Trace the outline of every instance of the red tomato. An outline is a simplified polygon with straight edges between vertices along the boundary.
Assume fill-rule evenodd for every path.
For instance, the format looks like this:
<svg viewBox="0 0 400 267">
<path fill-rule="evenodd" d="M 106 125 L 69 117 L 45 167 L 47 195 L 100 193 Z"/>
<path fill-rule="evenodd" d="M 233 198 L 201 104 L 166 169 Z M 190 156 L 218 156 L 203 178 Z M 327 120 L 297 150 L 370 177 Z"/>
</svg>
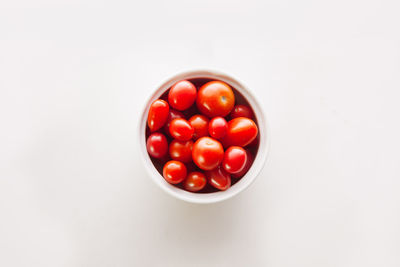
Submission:
<svg viewBox="0 0 400 267">
<path fill-rule="evenodd" d="M 233 92 L 230 86 L 223 82 L 219 81 L 212 81 L 203 85 L 198 92 L 196 103 L 198 108 L 200 112 L 209 117 L 223 116 L 223 117 L 229 114 L 234 106 L 235 101 L 235 97 Z"/>
<path fill-rule="evenodd" d="M 233 174 L 232 173 L 232 177 L 236 178 L 240 178 L 244 176 L 247 173 L 251 166 L 254 160 L 254 156 L 247 150 L 246 151 L 247 159 L 244 167 L 240 172 Z"/>
<path fill-rule="evenodd" d="M 234 146 L 239 146 L 243 147 L 249 144 L 257 137 L 258 131 L 257 126 L 253 120 L 244 117 L 240 117 L 230 120 L 228 123 L 228 130 L 227 134 L 222 141 L 225 147 Z"/>
<path fill-rule="evenodd" d="M 172 184 L 177 184 L 181 182 L 186 178 L 187 172 L 186 166 L 181 162 L 175 160 L 171 160 L 166 163 L 163 168 L 163 175 L 167 182 L 171 183 Z"/>
<path fill-rule="evenodd" d="M 183 184 L 185 189 L 192 192 L 196 192 L 204 188 L 207 182 L 204 174 L 200 172 L 193 172 L 189 173 Z"/>
<path fill-rule="evenodd" d="M 225 151 L 224 158 L 222 163 L 222 167 L 229 173 L 234 174 L 234 173 L 238 173 L 243 170 L 247 161 L 247 156 L 246 152 L 243 148 L 236 146 L 231 146 Z"/>
<path fill-rule="evenodd" d="M 148 119 L 148 125 L 150 129 L 151 133 L 152 132 L 159 130 L 165 123 L 167 119 L 169 112 L 169 106 L 167 102 L 163 100 L 159 99 L 156 99 L 151 105 L 149 110 Z"/>
<path fill-rule="evenodd" d="M 169 154 L 172 159 L 180 161 L 186 163 L 191 161 L 192 159 L 192 152 L 193 142 L 192 140 L 184 141 L 174 140 L 170 143 L 169 148 Z"/>
<path fill-rule="evenodd" d="M 230 118 L 232 119 L 240 117 L 245 117 L 251 119 L 253 118 L 253 113 L 250 107 L 243 105 L 235 105 L 233 109 L 230 114 Z"/>
<path fill-rule="evenodd" d="M 210 136 L 211 136 L 214 138 L 219 139 L 223 137 L 227 134 L 228 128 L 228 124 L 226 120 L 222 117 L 215 117 L 210 121 L 208 129 L 209 131 Z"/>
<path fill-rule="evenodd" d="M 224 151 L 221 143 L 214 139 L 209 137 L 200 137 L 194 144 L 192 152 L 192 157 L 195 164 L 200 168 L 204 170 L 211 170 L 215 168 L 223 161 Z"/>
<path fill-rule="evenodd" d="M 194 129 L 193 139 L 196 140 L 201 137 L 209 135 L 208 134 L 208 128 L 209 120 L 206 116 L 197 114 L 197 115 L 192 116 L 189 120 L 189 122 Z"/>
<path fill-rule="evenodd" d="M 206 176 L 209 183 L 214 187 L 220 190 L 224 190 L 228 189 L 231 185 L 231 178 L 230 174 L 225 171 L 221 166 L 218 166 L 218 167 L 210 171 L 206 171 Z"/>
<path fill-rule="evenodd" d="M 163 134 L 159 133 L 153 133 L 148 137 L 147 142 L 147 150 L 150 156 L 156 158 L 162 158 L 166 155 L 168 148 L 168 143 L 166 138 Z"/>
<path fill-rule="evenodd" d="M 176 139 L 182 141 L 186 141 L 191 139 L 194 133 L 194 129 L 193 128 L 187 120 L 180 118 L 178 118 L 171 121 L 169 129 L 170 135 Z"/>
<path fill-rule="evenodd" d="M 185 118 L 182 112 L 172 109 L 170 109 L 169 112 L 166 123 L 165 122 L 164 129 L 163 127 L 165 133 L 169 134 L 169 127 L 172 120 L 178 118 Z"/>
<path fill-rule="evenodd" d="M 190 82 L 186 80 L 185 80 L 178 82 L 174 85 L 172 87 L 169 92 L 168 97 L 168 101 L 171 106 L 172 107 L 178 110 L 184 110 L 192 106 L 196 99 L 196 87 Z"/>
</svg>

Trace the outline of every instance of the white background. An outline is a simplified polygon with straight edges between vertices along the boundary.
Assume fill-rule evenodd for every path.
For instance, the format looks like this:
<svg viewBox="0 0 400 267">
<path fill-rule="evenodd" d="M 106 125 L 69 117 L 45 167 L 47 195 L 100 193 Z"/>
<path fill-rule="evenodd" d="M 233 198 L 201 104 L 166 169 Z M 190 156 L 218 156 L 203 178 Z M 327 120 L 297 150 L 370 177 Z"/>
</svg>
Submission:
<svg viewBox="0 0 400 267">
<path fill-rule="evenodd" d="M 400 1 L 376 0 L 297 1 L 293 0 L 253 1 L 133 1 L 3 1 L 0 7 L 0 266 L 174 266 L 319 266 L 400 266 L 400 29 Z M 150 179 L 141 163 L 137 140 L 137 123 L 144 101 L 161 82 L 180 71 L 207 68 L 222 71 L 240 80 L 252 90 L 263 106 L 270 123 L 272 147 L 269 160 L 257 180 L 249 189 L 232 199 L 218 204 L 199 206 L 174 199 L 159 189 Z"/>
</svg>

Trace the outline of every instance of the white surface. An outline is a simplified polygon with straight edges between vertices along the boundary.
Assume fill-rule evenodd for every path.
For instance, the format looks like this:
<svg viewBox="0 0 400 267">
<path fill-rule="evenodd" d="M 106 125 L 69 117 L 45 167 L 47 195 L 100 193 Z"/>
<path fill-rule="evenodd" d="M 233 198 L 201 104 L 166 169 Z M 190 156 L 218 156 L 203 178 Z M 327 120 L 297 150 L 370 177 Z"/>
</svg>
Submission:
<svg viewBox="0 0 400 267">
<path fill-rule="evenodd" d="M 399 162 L 400 32 L 399 1 L 343 1 L 213 1 L 150 1 L 145 5 L 128 1 L 3 1 L 0 7 L 0 266 L 305 266 L 319 266 L 400 266 L 400 166 Z M 199 206 L 177 200 L 164 193 L 149 179 L 139 158 L 136 131 L 141 105 L 155 87 L 171 75 L 191 68 L 208 68 L 220 70 L 233 75 L 255 92 L 267 112 L 273 138 L 269 161 L 254 184 L 247 190 L 231 200 L 213 205 Z"/>
</svg>

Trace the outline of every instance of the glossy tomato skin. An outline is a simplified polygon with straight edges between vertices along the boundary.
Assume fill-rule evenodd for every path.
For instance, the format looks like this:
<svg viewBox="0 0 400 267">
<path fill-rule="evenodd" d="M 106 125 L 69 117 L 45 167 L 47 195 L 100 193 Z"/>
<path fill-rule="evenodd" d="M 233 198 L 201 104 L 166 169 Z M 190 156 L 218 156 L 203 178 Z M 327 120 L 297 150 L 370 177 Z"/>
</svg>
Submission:
<svg viewBox="0 0 400 267">
<path fill-rule="evenodd" d="M 196 101 L 197 106 L 200 112 L 205 115 L 211 118 L 218 116 L 224 117 L 230 113 L 234 106 L 235 101 L 235 97 L 233 92 L 230 86 L 225 83 L 221 81 L 212 81 L 205 84 L 199 89 Z"/>
<path fill-rule="evenodd" d="M 192 153 L 192 157 L 194 162 L 200 169 L 207 170 L 211 170 L 215 168 L 222 162 L 224 155 L 224 151 L 222 146 L 220 142 L 210 137 L 201 137 L 194 143 Z"/>
<path fill-rule="evenodd" d="M 159 99 L 157 99 L 151 104 L 148 115 L 148 126 L 151 132 L 153 132 L 159 130 L 165 123 L 167 119 L 169 112 L 169 106 L 167 102 L 163 100 Z"/>
<path fill-rule="evenodd" d="M 243 105 L 235 105 L 233 109 L 230 114 L 230 118 L 232 119 L 240 117 L 245 117 L 251 119 L 253 118 L 253 113 L 250 107 Z"/>
<path fill-rule="evenodd" d="M 223 166 L 224 170 L 231 174 L 233 174 L 241 172 L 244 168 L 246 164 L 247 160 L 247 155 L 245 150 L 241 147 L 235 146 L 231 146 L 225 151 L 224 158 L 222 164 L 222 168 Z"/>
<path fill-rule="evenodd" d="M 207 182 L 206 177 L 203 173 L 199 172 L 193 172 L 189 173 L 183 183 L 184 187 L 187 191 L 196 192 L 202 190 L 205 186 Z"/>
<path fill-rule="evenodd" d="M 174 160 L 171 160 L 166 163 L 163 168 L 163 176 L 166 180 L 168 182 L 172 184 L 177 184 L 181 182 L 185 179 L 187 175 L 187 171 L 186 167 L 182 162 Z"/>
<path fill-rule="evenodd" d="M 174 138 L 181 141 L 186 141 L 191 139 L 194 133 L 194 129 L 193 128 L 187 120 L 180 118 L 178 118 L 171 121 L 169 129 L 170 135 Z"/>
<path fill-rule="evenodd" d="M 183 113 L 177 110 L 173 109 L 170 108 L 168 116 L 165 125 L 164 123 L 164 128 L 163 128 L 165 133 L 169 135 L 169 128 L 171 121 L 177 118 L 182 118 L 184 119 L 185 117 Z"/>
<path fill-rule="evenodd" d="M 228 130 L 227 134 L 222 141 L 225 147 L 233 146 L 237 146 L 244 147 L 249 144 L 257 137 L 258 131 L 257 126 L 253 120 L 244 117 L 240 117 L 230 120 L 228 123 Z"/>
<path fill-rule="evenodd" d="M 158 158 L 158 159 L 162 158 L 166 155 L 168 148 L 168 143 L 166 137 L 162 134 L 157 132 L 150 135 L 147 140 L 147 145 L 146 145 L 149 155 L 154 158 Z"/>
<path fill-rule="evenodd" d="M 223 137 L 227 134 L 228 128 L 228 124 L 226 120 L 222 117 L 216 117 L 212 119 L 209 124 L 209 132 L 210 136 L 216 139 L 219 139 Z"/>
<path fill-rule="evenodd" d="M 254 158 L 253 154 L 250 151 L 246 150 L 247 159 L 244 167 L 240 172 L 233 174 L 232 173 L 232 177 L 236 178 L 240 178 L 244 176 L 249 170 L 252 164 L 253 164 Z"/>
<path fill-rule="evenodd" d="M 196 99 L 197 92 L 196 88 L 191 82 L 186 80 L 183 80 L 178 82 L 174 85 L 171 88 L 168 95 L 168 101 L 171 106 L 173 108 L 181 111 L 186 109 L 193 105 Z"/>
<path fill-rule="evenodd" d="M 194 129 L 193 139 L 196 140 L 201 137 L 206 136 L 208 136 L 208 131 L 209 119 L 205 116 L 200 114 L 196 114 L 189 119 L 189 122 Z"/>
<path fill-rule="evenodd" d="M 218 189 L 223 191 L 228 189 L 231 185 L 231 177 L 229 173 L 224 170 L 221 166 L 218 166 L 218 167 L 212 170 L 206 172 L 206 175 L 208 183 L 210 184 L 214 187 Z"/>
<path fill-rule="evenodd" d="M 193 142 L 192 140 L 184 141 L 180 141 L 175 139 L 170 143 L 169 148 L 169 154 L 172 159 L 180 161 L 184 163 L 189 163 L 192 159 L 192 154 Z"/>
</svg>

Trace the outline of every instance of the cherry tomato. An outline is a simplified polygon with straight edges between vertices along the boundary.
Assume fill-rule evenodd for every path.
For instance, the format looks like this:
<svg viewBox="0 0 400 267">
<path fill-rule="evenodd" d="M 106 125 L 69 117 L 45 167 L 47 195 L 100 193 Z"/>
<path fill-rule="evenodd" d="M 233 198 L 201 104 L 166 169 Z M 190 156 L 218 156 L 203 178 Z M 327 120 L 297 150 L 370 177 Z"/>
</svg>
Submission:
<svg viewBox="0 0 400 267">
<path fill-rule="evenodd" d="M 171 160 L 166 163 L 163 168 L 163 175 L 167 182 L 171 183 L 172 184 L 177 184 L 181 182 L 186 178 L 187 172 L 186 166 L 181 162 L 175 160 Z"/>
<path fill-rule="evenodd" d="M 193 142 L 192 140 L 184 141 L 174 140 L 170 143 L 169 148 L 169 154 L 172 159 L 180 161 L 186 163 L 191 161 L 192 159 L 192 152 Z"/>
<path fill-rule="evenodd" d="M 166 123 L 165 124 L 163 129 L 165 130 L 163 131 L 169 135 L 169 127 L 172 120 L 178 118 L 185 118 L 182 112 L 172 109 L 170 109 L 169 112 Z"/>
<path fill-rule="evenodd" d="M 194 129 L 193 128 L 187 120 L 180 118 L 178 118 L 171 121 L 169 129 L 170 135 L 176 139 L 182 141 L 186 141 L 191 139 L 194 133 Z"/>
<path fill-rule="evenodd" d="M 224 158 L 222 163 L 222 167 L 229 173 L 233 174 L 242 171 L 246 164 L 247 160 L 247 155 L 245 150 L 241 147 L 235 146 L 231 146 L 225 151 Z"/>
<path fill-rule="evenodd" d="M 209 135 L 208 134 L 208 130 L 209 120 L 206 116 L 198 114 L 193 116 L 189 119 L 189 122 L 194 129 L 193 139 L 196 140 L 201 137 Z"/>
<path fill-rule="evenodd" d="M 189 173 L 183 184 L 185 189 L 192 192 L 196 192 L 204 188 L 207 182 L 204 174 L 200 172 L 193 172 Z"/>
<path fill-rule="evenodd" d="M 247 102 L 243 102 L 240 94 L 234 93 L 234 89 L 224 82 L 203 78 L 202 79 L 184 80 L 178 82 L 150 105 L 147 122 L 150 134 L 146 141 L 146 146 L 148 153 L 157 169 L 162 168 L 162 174 L 166 181 L 172 184 L 178 184 L 179 188 L 192 192 L 214 192 L 218 190 L 226 190 L 231 187 L 232 179 L 239 179 L 246 175 L 252 165 L 259 145 L 258 130 L 255 120 L 255 115 Z M 235 105 L 235 97 L 239 95 L 240 99 L 236 102 L 243 103 Z"/>
<path fill-rule="evenodd" d="M 235 97 L 233 92 L 230 86 L 225 83 L 221 81 L 212 81 L 203 85 L 198 92 L 196 103 L 198 108 L 200 112 L 209 117 L 223 116 L 223 117 L 229 114 L 234 106 L 235 101 Z"/>
<path fill-rule="evenodd" d="M 251 166 L 254 160 L 254 156 L 247 150 L 246 151 L 247 159 L 244 167 L 240 172 L 233 174 L 232 173 L 232 177 L 236 178 L 240 178 L 244 176 L 247 173 Z"/>
<path fill-rule="evenodd" d="M 150 129 L 151 133 L 152 132 L 159 130 L 165 123 L 167 119 L 169 112 L 169 106 L 167 102 L 163 100 L 159 99 L 156 99 L 151 105 L 149 110 L 148 119 L 148 125 Z"/>
<path fill-rule="evenodd" d="M 239 146 L 243 147 L 249 144 L 257 137 L 258 131 L 257 126 L 253 120 L 244 117 L 241 117 L 230 120 L 228 123 L 228 130 L 227 135 L 223 138 L 222 142 L 225 147 L 234 146 Z"/>
<path fill-rule="evenodd" d="M 210 184 L 214 187 L 220 190 L 224 190 L 228 189 L 231 185 L 231 178 L 230 174 L 225 171 L 221 166 L 218 166 L 218 167 L 210 171 L 206 171 L 206 176 L 209 184 Z"/>
<path fill-rule="evenodd" d="M 227 134 L 228 128 L 228 124 L 226 120 L 222 117 L 215 117 L 210 121 L 208 129 L 209 131 L 210 136 L 211 136 L 216 139 L 219 139 L 223 137 Z"/>
<path fill-rule="evenodd" d="M 221 143 L 214 139 L 209 137 L 201 137 L 194 143 L 192 153 L 192 157 L 195 164 L 200 168 L 204 170 L 211 170 L 215 168 L 223 161 L 224 151 Z"/>
<path fill-rule="evenodd" d="M 186 80 L 185 80 L 178 82 L 174 85 L 172 87 L 169 92 L 168 97 L 168 101 L 171 106 L 172 107 L 178 110 L 184 110 L 192 106 L 196 99 L 196 87 L 190 82 Z"/>
<path fill-rule="evenodd" d="M 232 119 L 240 117 L 245 117 L 251 119 L 253 118 L 253 113 L 250 107 L 243 105 L 235 105 L 233 109 L 230 114 L 230 118 Z"/>
<path fill-rule="evenodd" d="M 162 158 L 166 155 L 168 148 L 168 143 L 166 138 L 163 134 L 159 133 L 153 133 L 148 137 L 147 142 L 147 150 L 150 156 L 156 158 Z"/>
</svg>

